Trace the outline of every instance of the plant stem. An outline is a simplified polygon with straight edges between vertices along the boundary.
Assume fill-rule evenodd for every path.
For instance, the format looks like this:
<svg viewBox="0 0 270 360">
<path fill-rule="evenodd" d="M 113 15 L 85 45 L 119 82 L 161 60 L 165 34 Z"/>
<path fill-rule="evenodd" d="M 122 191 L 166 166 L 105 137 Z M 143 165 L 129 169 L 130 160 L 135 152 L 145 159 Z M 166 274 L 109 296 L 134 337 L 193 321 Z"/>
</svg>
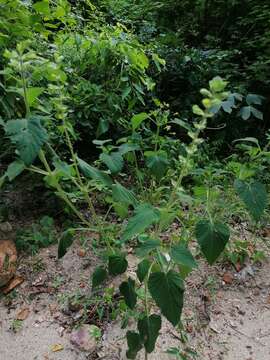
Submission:
<svg viewBox="0 0 270 360">
<path fill-rule="evenodd" d="M 26 116 L 27 118 L 30 114 L 30 108 L 28 103 L 27 94 L 27 85 L 24 73 L 24 69 L 23 62 L 21 56 L 20 57 L 20 62 L 21 76 L 23 88 L 23 94 L 25 106 L 26 112 Z"/>
<path fill-rule="evenodd" d="M 64 130 L 67 142 L 72 158 L 74 164 L 75 170 L 79 184 L 76 185 L 79 187 L 83 194 L 88 204 L 90 210 L 92 214 L 95 224 L 99 225 L 99 229 L 100 227 L 100 226 L 96 212 L 93 204 L 92 201 L 89 196 L 88 192 L 83 183 L 78 167 L 77 159 L 75 154 L 74 151 L 73 147 L 68 131 L 66 127 L 65 120 L 64 121 Z"/>
<path fill-rule="evenodd" d="M 55 186 L 57 190 L 59 195 L 67 204 L 71 209 L 83 223 L 89 227 L 91 227 L 91 223 L 86 220 L 82 215 L 80 212 L 69 199 L 59 183 L 57 181 Z M 39 157 L 44 166 L 47 171 L 49 175 L 52 175 L 52 172 L 48 163 L 45 155 L 43 151 L 44 150 L 40 150 Z"/>
</svg>

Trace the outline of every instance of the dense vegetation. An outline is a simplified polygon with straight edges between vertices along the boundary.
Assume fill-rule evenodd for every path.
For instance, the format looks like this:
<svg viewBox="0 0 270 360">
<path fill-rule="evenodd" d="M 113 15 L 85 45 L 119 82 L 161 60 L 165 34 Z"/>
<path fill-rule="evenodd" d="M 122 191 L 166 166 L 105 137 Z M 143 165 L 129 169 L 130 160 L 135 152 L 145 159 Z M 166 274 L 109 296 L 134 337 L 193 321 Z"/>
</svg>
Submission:
<svg viewBox="0 0 270 360">
<path fill-rule="evenodd" d="M 127 243 L 132 245 L 139 260 L 136 281 L 129 276 L 119 287 L 127 309 L 140 309 L 142 313 L 130 312 L 138 320 L 137 331 L 127 331 L 128 357 L 133 359 L 143 347 L 146 355 L 153 352 L 161 325 L 161 312 L 174 326 L 179 325 L 184 295 L 184 280 L 195 266 L 200 252 L 211 265 L 218 259 L 228 259 L 235 264 L 247 256 L 259 258 L 256 249 L 250 254 L 242 242 L 229 242 L 230 230 L 235 221 L 247 221 L 252 232 L 267 224 L 269 212 L 267 190 L 269 186 L 270 140 L 269 126 L 270 62 L 270 3 L 265 0 L 151 0 L 36 1 L 0 0 L 0 64 L 1 186 L 16 187 L 30 171 L 33 175 L 31 182 L 44 182 L 43 192 L 48 191 L 61 199 L 61 204 L 70 220 L 59 241 L 59 257 L 64 256 L 78 230 L 99 233 L 99 246 L 104 262 L 93 274 L 93 291 L 100 291 L 100 285 L 110 276 L 125 273 L 128 266 L 125 250 Z M 21 238 L 21 248 L 28 249 L 23 243 L 27 238 Z M 194 237 L 199 245 L 194 247 Z"/>
</svg>

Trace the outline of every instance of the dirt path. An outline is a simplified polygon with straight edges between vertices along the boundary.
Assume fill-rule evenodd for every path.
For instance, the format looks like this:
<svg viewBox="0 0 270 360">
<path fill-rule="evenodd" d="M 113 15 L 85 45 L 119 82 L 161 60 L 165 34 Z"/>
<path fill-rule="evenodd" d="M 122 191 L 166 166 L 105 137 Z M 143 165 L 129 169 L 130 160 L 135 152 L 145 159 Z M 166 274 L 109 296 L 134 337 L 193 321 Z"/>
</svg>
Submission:
<svg viewBox="0 0 270 360">
<path fill-rule="evenodd" d="M 125 359 L 125 342 L 124 335 L 126 331 L 121 329 L 118 321 L 105 324 L 101 341 L 95 352 L 91 354 L 79 351 L 70 344 L 70 329 L 77 324 L 80 317 L 80 309 L 71 312 L 65 310 L 65 301 L 68 295 L 79 291 L 87 297 L 91 293 L 89 278 L 97 260 L 91 253 L 82 259 L 78 254 L 78 250 L 75 245 L 62 261 L 56 261 L 56 247 L 43 250 L 34 260 L 30 258 L 21 262 L 18 273 L 26 278 L 24 283 L 16 289 L 15 295 L 1 298 L 0 305 L 0 360 L 92 360 L 96 359 L 111 360 Z M 163 360 L 176 359 L 176 357 L 166 354 L 166 350 L 171 347 L 183 349 L 188 347 L 196 351 L 198 360 L 270 360 L 270 264 L 266 261 L 261 268 L 248 265 L 239 273 L 231 271 L 233 278 L 232 284 L 225 284 L 222 280 L 223 269 L 218 267 L 209 268 L 204 264 L 199 271 L 194 272 L 188 281 L 183 321 L 187 342 L 185 346 L 179 342 L 179 333 L 164 320 L 156 351 L 149 356 L 149 360 Z M 30 310 L 28 316 L 21 323 L 15 320 L 23 308 Z M 61 351 L 53 352 L 54 345 L 61 345 Z"/>
</svg>

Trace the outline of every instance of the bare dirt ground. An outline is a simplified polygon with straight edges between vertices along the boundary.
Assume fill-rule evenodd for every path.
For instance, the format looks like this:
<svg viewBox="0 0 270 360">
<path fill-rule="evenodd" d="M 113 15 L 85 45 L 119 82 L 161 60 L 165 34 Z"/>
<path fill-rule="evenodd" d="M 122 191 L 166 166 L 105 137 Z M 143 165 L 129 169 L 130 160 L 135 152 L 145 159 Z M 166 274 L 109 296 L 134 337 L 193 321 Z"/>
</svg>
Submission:
<svg viewBox="0 0 270 360">
<path fill-rule="evenodd" d="M 55 245 L 42 250 L 35 256 L 20 256 L 17 274 L 25 280 L 15 290 L 7 295 L 0 294 L 0 360 L 124 360 L 126 348 L 125 331 L 121 328 L 119 319 L 111 320 L 111 310 L 107 305 L 103 305 L 104 317 L 100 322 L 97 313 L 97 307 L 88 301 L 91 297 L 91 275 L 99 260 L 90 248 L 82 257 L 81 246 L 77 241 L 69 250 L 63 259 L 57 261 L 57 249 Z M 183 316 L 183 333 L 173 328 L 164 318 L 155 353 L 149 354 L 149 360 L 159 360 L 182 359 L 165 353 L 172 346 L 182 352 L 192 350 L 197 354 L 193 358 L 187 355 L 184 360 L 270 360 L 270 274 L 269 249 L 263 248 L 268 258 L 261 264 L 255 265 L 247 262 L 238 272 L 231 266 L 220 264 L 210 267 L 203 262 L 187 279 Z M 29 192 L 29 198 L 21 200 L 21 191 L 17 194 L 13 191 L 6 206 L 15 214 L 9 218 L 16 230 L 35 221 L 31 216 L 35 214 L 38 219 L 42 214 L 43 203 L 33 204 L 34 195 Z M 70 343 L 71 331 L 81 323 L 94 324 L 100 327 L 102 335 L 92 352 L 83 352 Z M 130 253 L 129 258 L 129 275 L 132 276 L 135 270 L 136 260 Z M 105 285 L 117 287 L 122 279 L 116 278 Z M 243 238 L 248 239 L 250 235 L 240 229 Z M 141 353 L 137 359 L 141 360 L 145 357 Z M 70 303 L 71 298 L 79 301 Z M 130 323 L 129 327 L 134 329 L 134 324 Z M 53 217 L 60 217 L 58 213 Z M 58 208 L 52 204 L 52 208 Z M 265 242 L 269 241 L 269 235 Z"/>
<path fill-rule="evenodd" d="M 82 321 L 82 309 L 73 305 L 72 312 L 67 306 L 68 295 L 78 293 L 89 297 L 91 292 L 90 282 L 91 274 L 97 262 L 97 258 L 89 251 L 84 257 L 79 256 L 79 245 L 75 244 L 61 261 L 56 259 L 57 250 L 55 246 L 42 250 L 37 256 L 21 259 L 17 274 L 25 278 L 24 282 L 11 294 L 2 297 L 0 301 L 0 360 L 72 360 L 101 359 L 108 360 L 125 359 L 126 342 L 124 338 L 125 330 L 121 329 L 119 320 L 99 324 L 102 328 L 102 337 L 93 352 L 89 353 L 80 351 L 70 343 L 70 333 L 72 328 Z M 223 273 L 228 270 L 218 265 L 211 268 L 204 264 L 188 278 L 183 320 L 184 332 L 186 336 L 186 344 L 180 341 L 180 333 L 164 320 L 156 351 L 149 356 L 149 360 L 178 359 L 166 353 L 167 349 L 173 347 L 183 350 L 190 348 L 197 353 L 196 359 L 205 360 L 270 360 L 270 263 L 266 260 L 261 266 L 246 264 L 239 273 L 232 268 L 228 269 L 231 277 L 229 283 L 225 283 Z M 87 322 L 93 322 L 93 315 L 89 309 Z M 21 317 L 26 318 L 21 321 L 15 320 Z M 143 359 L 142 353 L 138 359 Z M 131 268 L 130 274 L 135 270 Z"/>
</svg>

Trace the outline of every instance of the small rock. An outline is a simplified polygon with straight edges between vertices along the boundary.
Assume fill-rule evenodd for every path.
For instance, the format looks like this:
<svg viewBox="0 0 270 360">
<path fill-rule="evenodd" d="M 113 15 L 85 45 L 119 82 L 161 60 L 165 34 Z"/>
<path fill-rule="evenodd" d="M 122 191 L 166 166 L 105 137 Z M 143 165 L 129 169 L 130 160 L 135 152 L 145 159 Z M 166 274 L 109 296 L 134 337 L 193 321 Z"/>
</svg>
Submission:
<svg viewBox="0 0 270 360">
<path fill-rule="evenodd" d="M 6 233 L 11 232 L 12 230 L 12 225 L 8 222 L 4 222 L 0 223 L 0 231 Z"/>
<path fill-rule="evenodd" d="M 79 329 L 75 330 L 73 330 L 70 337 L 70 341 L 74 346 L 78 347 L 81 351 L 92 352 L 96 349 L 97 345 L 97 338 L 92 334 L 98 329 L 96 326 L 92 325 L 84 324 Z"/>
</svg>

